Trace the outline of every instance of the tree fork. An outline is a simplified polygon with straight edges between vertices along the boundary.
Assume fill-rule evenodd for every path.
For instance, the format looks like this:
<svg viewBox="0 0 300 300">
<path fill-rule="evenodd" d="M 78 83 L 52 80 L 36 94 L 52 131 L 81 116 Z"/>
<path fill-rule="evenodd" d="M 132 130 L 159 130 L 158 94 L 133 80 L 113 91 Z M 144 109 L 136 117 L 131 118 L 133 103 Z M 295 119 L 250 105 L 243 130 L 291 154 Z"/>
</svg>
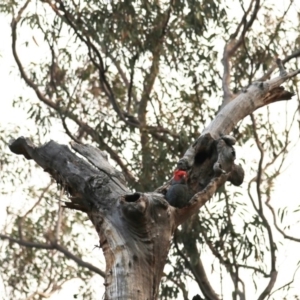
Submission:
<svg viewBox="0 0 300 300">
<path fill-rule="evenodd" d="M 63 186 L 69 197 L 70 202 L 65 203 L 66 207 L 77 209 L 86 212 L 97 230 L 106 261 L 105 292 L 105 299 L 157 299 L 159 291 L 159 285 L 173 234 L 176 228 L 194 214 L 212 197 L 216 190 L 228 180 L 237 185 L 242 183 L 244 174 L 242 168 L 234 163 L 234 138 L 227 135 L 241 119 L 250 114 L 258 108 L 276 101 L 291 99 L 293 94 L 284 90 L 279 84 L 298 74 L 300 70 L 290 73 L 280 72 L 280 76 L 267 82 L 254 83 L 225 106 L 197 140 L 187 151 L 184 156 L 178 163 L 178 168 L 189 169 L 189 187 L 195 195 L 191 199 L 185 208 L 178 209 L 170 206 L 164 198 L 168 183 L 153 193 L 136 193 L 132 194 L 126 186 L 122 174 L 109 165 L 103 152 L 90 146 L 71 143 L 72 148 L 87 159 L 80 158 L 65 145 L 60 145 L 52 141 L 38 148 L 29 140 L 22 137 L 11 141 L 9 147 L 13 153 L 22 155 L 27 159 L 32 159 L 54 178 L 59 184 Z"/>
<path fill-rule="evenodd" d="M 60 184 L 67 192 L 71 203 L 65 203 L 66 207 L 77 209 L 86 212 L 94 225 L 100 238 L 100 245 L 103 250 L 106 262 L 105 284 L 106 288 L 105 299 L 158 299 L 159 285 L 173 234 L 176 227 L 207 201 L 221 184 L 226 180 L 227 175 L 216 178 L 202 191 L 193 197 L 188 206 L 182 209 L 177 209 L 169 205 L 160 193 L 132 194 L 123 184 L 118 172 L 111 167 L 99 150 L 88 146 L 72 143 L 72 147 L 85 156 L 90 163 L 78 157 L 67 147 L 51 141 L 43 146 L 37 147 L 27 139 L 21 137 L 10 142 L 10 150 L 17 154 L 22 154 L 25 158 L 34 160 Z M 95 153 L 100 154 L 96 158 Z"/>
</svg>

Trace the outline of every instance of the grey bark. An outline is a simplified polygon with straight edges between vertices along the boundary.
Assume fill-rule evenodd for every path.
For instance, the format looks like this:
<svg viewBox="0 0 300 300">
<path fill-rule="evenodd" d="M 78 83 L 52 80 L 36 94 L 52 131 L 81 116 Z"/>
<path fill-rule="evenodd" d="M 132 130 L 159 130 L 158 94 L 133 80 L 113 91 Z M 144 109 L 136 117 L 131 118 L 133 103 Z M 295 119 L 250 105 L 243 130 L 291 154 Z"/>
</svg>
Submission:
<svg viewBox="0 0 300 300">
<path fill-rule="evenodd" d="M 105 283 L 105 299 L 127 299 L 150 300 L 157 299 L 159 291 L 159 285 L 173 234 L 176 228 L 199 210 L 212 196 L 219 187 L 227 180 L 239 186 L 242 182 L 244 175 L 243 169 L 234 163 L 235 155 L 233 146 L 236 140 L 228 135 L 237 123 L 246 116 L 258 108 L 276 101 L 291 99 L 292 93 L 286 91 L 279 85 L 300 72 L 296 71 L 288 74 L 284 73 L 278 77 L 267 82 L 253 84 L 225 106 L 197 140 L 193 143 L 184 156 L 178 163 L 178 167 L 189 170 L 189 187 L 194 195 L 186 207 L 179 209 L 170 206 L 164 198 L 169 182 L 152 193 L 131 193 L 126 186 L 123 175 L 110 166 L 104 153 L 90 146 L 72 143 L 71 147 L 85 158 L 81 158 L 64 145 L 60 145 L 52 141 L 39 147 L 35 146 L 30 140 L 22 137 L 10 142 L 10 151 L 22 155 L 27 159 L 32 159 L 55 179 L 68 193 L 70 201 L 65 204 L 69 208 L 81 210 L 87 214 L 94 225 L 100 240 L 100 245 L 103 250 L 106 262 Z M 202 288 L 209 287 L 207 278 L 203 277 Z M 204 296 L 208 294 L 203 291 Z"/>
</svg>

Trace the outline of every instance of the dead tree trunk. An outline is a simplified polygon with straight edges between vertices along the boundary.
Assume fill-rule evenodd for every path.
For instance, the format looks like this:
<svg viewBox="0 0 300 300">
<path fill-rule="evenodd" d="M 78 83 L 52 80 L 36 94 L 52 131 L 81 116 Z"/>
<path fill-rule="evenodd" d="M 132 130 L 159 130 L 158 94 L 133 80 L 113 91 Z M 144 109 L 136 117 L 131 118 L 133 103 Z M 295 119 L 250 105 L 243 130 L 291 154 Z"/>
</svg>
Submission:
<svg viewBox="0 0 300 300">
<path fill-rule="evenodd" d="M 40 147 L 35 147 L 28 139 L 21 137 L 10 142 L 10 148 L 12 152 L 23 155 L 28 159 L 32 159 L 54 178 L 64 189 L 69 196 L 70 202 L 65 203 L 66 207 L 83 211 L 87 214 L 94 225 L 99 237 L 106 261 L 105 291 L 105 299 L 153 300 L 158 298 L 159 285 L 174 230 L 203 206 L 227 179 L 236 185 L 242 184 L 244 173 L 242 168 L 234 163 L 234 139 L 228 135 L 237 123 L 258 108 L 276 101 L 291 99 L 292 94 L 279 85 L 300 72 L 298 71 L 287 74 L 280 65 L 282 75 L 267 82 L 255 82 L 225 106 L 220 111 L 213 122 L 207 127 L 199 138 L 190 147 L 184 156 L 178 163 L 178 168 L 189 170 L 189 187 L 194 194 L 187 206 L 180 209 L 170 206 L 164 198 L 169 183 L 151 193 L 131 193 L 127 188 L 122 174 L 110 166 L 104 154 L 99 150 L 90 146 L 72 143 L 72 148 L 87 160 L 80 158 L 66 146 L 58 144 L 52 141 Z"/>
</svg>

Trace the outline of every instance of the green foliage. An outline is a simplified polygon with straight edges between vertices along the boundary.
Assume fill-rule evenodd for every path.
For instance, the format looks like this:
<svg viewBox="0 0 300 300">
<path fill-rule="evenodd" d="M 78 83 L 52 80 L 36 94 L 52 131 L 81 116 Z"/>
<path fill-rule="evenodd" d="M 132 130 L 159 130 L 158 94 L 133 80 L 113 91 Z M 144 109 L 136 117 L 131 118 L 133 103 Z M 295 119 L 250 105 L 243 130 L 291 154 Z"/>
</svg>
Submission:
<svg viewBox="0 0 300 300">
<path fill-rule="evenodd" d="M 17 29 L 17 43 L 15 59 L 20 58 L 22 65 L 17 66 L 27 74 L 26 84 L 36 92 L 36 97 L 28 98 L 21 96 L 15 100 L 14 105 L 27 111 L 28 117 L 36 123 L 32 137 L 35 142 L 45 141 L 54 124 L 67 134 L 68 138 L 92 144 L 108 152 L 114 165 L 124 172 L 130 188 L 141 191 L 151 191 L 169 179 L 177 161 L 215 115 L 222 100 L 221 61 L 225 44 L 235 31 L 246 8 L 245 1 L 236 1 L 229 6 L 227 1 L 204 0 L 144 1 L 40 1 L 36 0 L 30 2 L 22 13 Z M 161 290 L 162 299 L 174 299 L 186 293 L 185 284 L 190 280 L 197 282 L 189 261 L 203 253 L 215 256 L 223 273 L 233 271 L 240 265 L 252 276 L 255 286 L 260 274 L 268 273 L 269 265 L 264 262 L 272 249 L 268 248 L 266 223 L 255 209 L 258 195 L 251 202 L 241 190 L 230 187 L 220 193 L 193 221 L 187 233 L 183 227 L 178 232 L 177 244 L 173 244 Z M 248 30 L 242 43 L 232 60 L 232 76 L 231 89 L 236 92 L 264 74 L 272 65 L 274 56 L 286 57 L 299 48 L 299 19 L 290 21 L 286 13 L 277 8 L 274 1 L 265 1 L 252 27 Z M 1 249 L 0 270 L 8 270 L 2 278 L 12 298 L 24 298 L 38 290 L 52 290 L 48 287 L 78 277 L 86 284 L 92 273 L 78 266 L 58 252 L 25 248 L 7 241 Z M 248 117 L 233 131 L 239 146 L 246 148 L 258 148 L 253 136 L 256 131 L 265 154 L 263 165 L 264 180 L 259 187 L 263 201 L 271 197 L 275 181 L 279 174 L 290 143 L 291 122 L 275 128 L 271 113 L 266 110 L 255 116 L 256 125 Z M 59 197 L 52 186 L 34 210 L 23 220 L 22 229 L 25 239 L 37 243 L 48 243 L 47 236 L 54 233 L 57 220 L 57 209 L 52 202 Z M 18 187 L 37 171 L 34 167 L 11 155 L 7 149 L 7 142 L 18 128 L 1 128 L 1 165 L 3 176 L 2 194 L 10 192 L 10 185 Z M 81 214 L 65 211 L 59 235 L 60 243 L 80 258 L 87 251 L 79 231 L 92 232 Z M 20 239 L 19 221 L 38 199 L 37 187 L 24 191 L 28 203 L 23 210 L 8 211 L 9 224 L 5 229 L 12 238 Z M 6 1 L 0 4 L 0 11 L 11 18 L 16 18 L 25 1 Z M 256 180 L 258 165 L 246 163 L 241 150 L 238 154 L 248 174 L 250 196 L 255 193 L 251 185 Z M 23 57 L 24 46 L 34 50 L 38 54 L 36 59 Z M 284 222 L 287 210 L 283 208 L 277 212 L 280 222 Z M 85 289 L 85 299 L 93 298 L 90 289 Z M 210 268 L 215 271 L 217 263 L 213 260 Z M 291 61 L 289 67 L 295 68 L 297 62 Z M 239 7 L 239 13 L 233 14 L 235 6 Z"/>
</svg>

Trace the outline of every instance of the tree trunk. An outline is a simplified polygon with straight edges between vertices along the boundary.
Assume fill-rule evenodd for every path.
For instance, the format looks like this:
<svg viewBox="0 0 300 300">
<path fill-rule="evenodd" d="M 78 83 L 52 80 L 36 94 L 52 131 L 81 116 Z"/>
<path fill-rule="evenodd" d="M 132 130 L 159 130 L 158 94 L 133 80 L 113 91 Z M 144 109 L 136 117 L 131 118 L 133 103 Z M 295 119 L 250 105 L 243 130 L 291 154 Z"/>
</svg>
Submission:
<svg viewBox="0 0 300 300">
<path fill-rule="evenodd" d="M 60 184 L 69 196 L 70 202 L 65 203 L 66 207 L 86 212 L 94 225 L 100 240 L 100 245 L 103 250 L 106 262 L 105 290 L 105 299 L 133 300 L 158 299 L 160 281 L 173 234 L 176 228 L 199 210 L 211 197 L 220 186 L 227 180 L 236 185 L 242 184 L 244 174 L 242 168 L 234 163 L 235 156 L 233 147 L 235 140 L 227 135 L 239 121 L 259 107 L 280 100 L 291 99 L 292 95 L 279 85 L 300 72 L 296 71 L 289 74 L 283 73 L 278 77 L 268 82 L 256 83 L 251 86 L 223 108 L 212 123 L 192 145 L 178 164 L 178 168 L 185 169 L 189 172 L 189 188 L 195 194 L 186 206 L 180 209 L 170 206 L 164 197 L 170 183 L 159 188 L 153 193 L 131 193 L 126 186 L 123 175 L 110 166 L 103 152 L 90 146 L 72 143 L 72 148 L 87 159 L 80 158 L 67 147 L 51 141 L 43 146 L 37 147 L 28 140 L 22 137 L 10 142 L 10 148 L 12 152 L 23 155 L 28 159 L 33 159 Z"/>
</svg>

